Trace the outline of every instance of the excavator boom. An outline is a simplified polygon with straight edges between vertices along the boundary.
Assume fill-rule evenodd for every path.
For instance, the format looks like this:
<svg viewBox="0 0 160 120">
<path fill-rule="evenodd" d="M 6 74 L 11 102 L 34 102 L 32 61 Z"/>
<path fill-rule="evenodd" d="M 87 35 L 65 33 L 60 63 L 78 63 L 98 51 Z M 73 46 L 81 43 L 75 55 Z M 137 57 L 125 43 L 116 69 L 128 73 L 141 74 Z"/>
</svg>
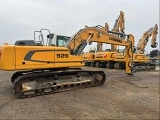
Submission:
<svg viewBox="0 0 160 120">
<path fill-rule="evenodd" d="M 102 26 L 95 26 L 93 27 L 87 27 L 78 31 L 70 40 L 67 46 L 68 49 L 70 50 L 71 54 L 76 55 L 80 55 L 80 54 L 83 50 L 87 44 L 87 43 L 91 44 L 92 42 L 96 42 L 110 44 L 125 46 L 126 49 L 125 50 L 126 71 L 127 74 L 132 74 L 132 48 L 134 44 L 134 39 L 133 35 L 130 34 L 125 36 L 127 36 L 127 39 L 121 38 L 119 38 L 119 37 L 109 33 L 104 30 Z M 119 34 L 118 32 L 117 34 Z"/>
<path fill-rule="evenodd" d="M 156 25 L 148 30 L 149 31 L 144 32 L 143 36 L 142 37 L 139 41 L 137 45 L 137 48 L 138 52 L 136 53 L 144 53 L 145 49 L 145 47 L 147 44 L 150 37 L 152 36 L 151 42 L 151 46 L 152 48 L 156 48 L 157 46 L 156 38 L 158 33 L 158 26 L 156 23 Z"/>
</svg>

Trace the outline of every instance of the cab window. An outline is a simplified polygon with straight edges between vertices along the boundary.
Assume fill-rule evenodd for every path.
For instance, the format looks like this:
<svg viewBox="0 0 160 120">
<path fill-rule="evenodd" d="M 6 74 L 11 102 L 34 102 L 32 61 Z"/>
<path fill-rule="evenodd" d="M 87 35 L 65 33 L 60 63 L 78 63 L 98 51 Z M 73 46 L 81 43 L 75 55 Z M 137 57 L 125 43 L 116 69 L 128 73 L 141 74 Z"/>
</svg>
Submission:
<svg viewBox="0 0 160 120">
<path fill-rule="evenodd" d="M 66 46 L 70 39 L 70 37 L 62 36 L 57 36 L 57 46 Z"/>
</svg>

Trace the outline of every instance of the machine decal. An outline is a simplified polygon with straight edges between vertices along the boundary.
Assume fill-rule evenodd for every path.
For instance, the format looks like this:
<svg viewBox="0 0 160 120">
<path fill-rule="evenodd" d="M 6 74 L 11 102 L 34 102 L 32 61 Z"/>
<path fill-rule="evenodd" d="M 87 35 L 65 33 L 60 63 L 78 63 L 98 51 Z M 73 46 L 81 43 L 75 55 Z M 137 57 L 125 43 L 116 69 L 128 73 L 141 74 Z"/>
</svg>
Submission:
<svg viewBox="0 0 160 120">
<path fill-rule="evenodd" d="M 69 54 L 57 54 L 57 58 L 68 58 L 69 56 Z"/>
<path fill-rule="evenodd" d="M 40 62 L 47 63 L 55 63 L 55 61 L 47 61 L 39 60 L 35 60 L 31 59 L 33 55 L 37 52 L 50 52 L 54 51 L 52 52 L 57 51 L 66 51 L 66 52 L 69 50 L 32 50 L 34 51 L 29 51 L 24 58 L 25 61 Z M 65 55 L 61 55 L 67 58 L 68 56 L 69 58 L 69 54 L 63 54 Z"/>
</svg>

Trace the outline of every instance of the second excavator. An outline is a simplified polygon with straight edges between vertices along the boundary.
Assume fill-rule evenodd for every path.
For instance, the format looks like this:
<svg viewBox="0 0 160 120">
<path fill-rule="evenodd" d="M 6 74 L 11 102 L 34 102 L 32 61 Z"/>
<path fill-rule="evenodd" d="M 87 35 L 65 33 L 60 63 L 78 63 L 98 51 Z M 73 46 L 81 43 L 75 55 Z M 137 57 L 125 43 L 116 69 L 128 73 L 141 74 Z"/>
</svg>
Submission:
<svg viewBox="0 0 160 120">
<path fill-rule="evenodd" d="M 95 52 L 91 52 L 84 54 L 84 58 L 86 65 L 94 67 L 93 66 L 99 67 L 114 68 L 115 60 L 114 62 L 114 57 L 113 57 L 117 52 L 117 45 L 113 44 L 111 44 L 111 49 L 107 49 L 103 51 L 102 49 L 103 43 L 98 42 L 97 45 L 97 51 Z M 118 17 L 115 21 L 115 23 L 111 31 L 109 31 L 109 26 L 106 22 L 105 25 L 105 29 L 103 30 L 110 32 L 110 34 L 114 35 L 122 39 L 125 39 L 124 28 L 125 30 L 125 25 L 124 12 L 122 11 L 120 11 L 120 15 Z"/>
<path fill-rule="evenodd" d="M 157 46 L 156 38 L 158 31 L 158 26 L 156 23 L 155 26 L 144 32 L 136 47 L 133 48 L 135 52 L 133 54 L 133 59 L 135 67 L 134 67 L 136 71 L 139 70 L 154 69 L 155 67 L 155 65 L 150 62 L 149 56 L 144 55 L 145 47 L 147 44 L 150 38 L 151 37 L 152 37 L 151 40 L 151 46 L 152 48 L 156 48 Z M 125 54 L 123 53 L 119 53 L 121 54 L 117 54 L 114 56 L 114 58 L 115 56 L 114 61 L 118 62 L 115 64 L 115 68 L 118 69 L 125 69 L 125 60 L 124 58 Z"/>
<path fill-rule="evenodd" d="M 84 66 L 83 58 L 80 54 L 88 43 L 97 42 L 112 44 L 118 45 L 125 46 L 126 50 L 125 54 L 126 54 L 125 58 L 126 62 L 126 74 L 132 75 L 132 49 L 134 41 L 134 35 L 128 34 L 126 39 L 120 38 L 106 31 L 104 31 L 104 27 L 100 26 L 94 26 L 92 27 L 86 27 L 80 30 L 74 35 L 70 39 L 68 43 L 65 47 L 56 46 L 51 45 L 47 46 L 42 44 L 37 46 L 34 41 L 19 41 L 18 44 L 13 45 L 9 45 L 6 43 L 2 46 L 0 46 L 0 69 L 2 70 L 17 71 L 12 75 L 11 80 L 13 84 L 13 90 L 16 96 L 22 98 L 26 98 L 53 93 L 70 90 L 72 89 L 90 87 L 103 85 L 105 81 L 106 77 L 105 73 L 102 71 L 90 71 L 82 70 L 80 67 Z M 54 36 L 50 33 L 47 37 L 50 42 Z"/>
</svg>

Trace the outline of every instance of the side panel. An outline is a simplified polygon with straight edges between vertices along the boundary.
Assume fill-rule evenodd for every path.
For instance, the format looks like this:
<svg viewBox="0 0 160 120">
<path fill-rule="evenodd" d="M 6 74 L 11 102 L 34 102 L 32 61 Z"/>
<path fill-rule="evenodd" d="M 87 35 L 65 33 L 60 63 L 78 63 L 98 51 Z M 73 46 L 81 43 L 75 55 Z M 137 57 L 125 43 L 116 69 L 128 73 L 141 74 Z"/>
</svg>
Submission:
<svg viewBox="0 0 160 120">
<path fill-rule="evenodd" d="M 133 62 L 141 62 L 139 63 L 149 62 L 149 57 L 148 57 L 144 54 L 133 53 Z M 120 54 L 116 54 L 114 61 L 121 62 L 125 62 L 125 53 L 124 56 L 121 52 Z"/>
<path fill-rule="evenodd" d="M 83 58 L 84 57 L 80 56 L 71 55 L 68 50 L 55 50 L 55 66 L 56 68 L 63 67 L 75 67 L 84 66 L 83 59 Z"/>
<path fill-rule="evenodd" d="M 83 59 L 83 55 L 77 56 L 73 55 L 71 59 L 72 63 L 71 64 L 72 67 L 76 66 L 74 67 L 84 66 L 85 65 Z"/>
<path fill-rule="evenodd" d="M 149 62 L 149 57 L 148 57 L 144 54 L 139 54 L 135 53 L 134 55 L 133 53 L 133 61 L 136 62 Z"/>
<path fill-rule="evenodd" d="M 81 56 L 83 56 L 83 60 L 89 62 L 89 61 L 93 61 L 94 59 L 95 53 L 88 52 L 90 53 L 85 53 Z"/>
<path fill-rule="evenodd" d="M 95 59 L 93 60 L 98 61 L 113 61 L 114 59 L 114 54 L 116 54 L 116 52 L 99 52 L 95 53 Z"/>
<path fill-rule="evenodd" d="M 16 68 L 17 70 L 34 69 L 41 69 L 54 68 L 55 66 L 55 60 L 54 56 L 55 52 L 55 48 L 53 47 L 37 46 L 15 46 L 16 60 Z"/>
<path fill-rule="evenodd" d="M 71 63 L 71 55 L 70 55 L 68 50 L 55 50 L 55 67 L 59 68 L 60 67 L 70 67 Z"/>
<path fill-rule="evenodd" d="M 57 68 L 70 67 L 75 67 L 84 66 L 83 59 L 83 57 L 81 56 L 74 56 L 70 54 L 67 48 L 63 47 L 44 46 L 13 46 L 5 45 L 7 46 L 0 47 L 0 69 L 5 70 L 13 70 L 11 71 L 18 70 L 23 70 L 42 69 Z"/>
<path fill-rule="evenodd" d="M 15 70 L 15 51 L 14 46 L 13 46 L 3 45 L 5 46 L 0 46 L 0 69 L 3 70 Z"/>
<path fill-rule="evenodd" d="M 72 56 L 69 52 L 67 48 L 63 47 L 44 46 L 17 46 L 15 47 L 16 55 L 16 68 L 17 70 L 34 69 L 44 69 L 55 68 L 72 67 L 82 66 L 82 56 Z"/>
<path fill-rule="evenodd" d="M 125 53 L 116 53 L 114 56 L 114 61 L 119 62 L 125 62 Z"/>
</svg>

